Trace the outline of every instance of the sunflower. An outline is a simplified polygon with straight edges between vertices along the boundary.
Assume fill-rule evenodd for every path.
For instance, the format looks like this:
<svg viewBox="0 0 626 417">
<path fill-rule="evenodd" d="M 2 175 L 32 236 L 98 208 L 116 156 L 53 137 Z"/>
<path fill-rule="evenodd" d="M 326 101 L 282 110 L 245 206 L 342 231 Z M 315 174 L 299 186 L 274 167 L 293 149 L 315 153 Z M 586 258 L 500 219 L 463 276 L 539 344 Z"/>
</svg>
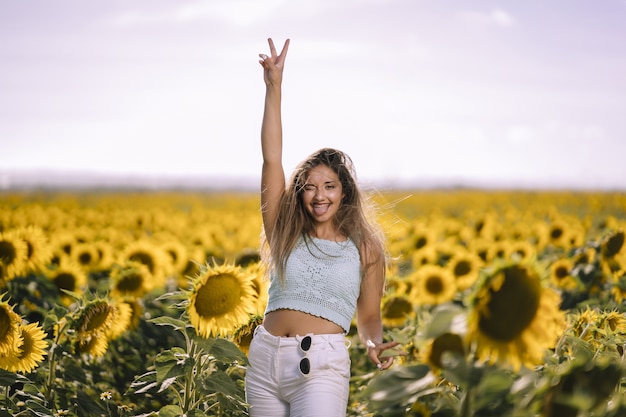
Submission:
<svg viewBox="0 0 626 417">
<path fill-rule="evenodd" d="M 384 325 L 388 327 L 398 327 L 403 325 L 410 317 L 414 316 L 414 307 L 410 300 L 406 297 L 401 295 L 397 295 L 391 297 L 385 298 L 382 308 L 382 320 Z"/>
<path fill-rule="evenodd" d="M 27 256 L 26 260 L 27 264 L 27 269 L 31 271 L 36 271 L 43 270 L 47 267 L 51 260 L 53 255 L 52 248 L 45 233 L 40 227 L 34 226 L 30 226 L 16 230 L 16 233 L 25 243 L 27 247 Z"/>
<path fill-rule="evenodd" d="M 503 241 L 492 242 L 488 250 L 487 257 L 487 261 L 501 261 L 509 259 L 511 255 L 512 251 L 512 242 L 505 240 L 501 240 Z"/>
<path fill-rule="evenodd" d="M 132 330 L 138 327 L 142 317 L 144 309 L 143 305 L 139 300 L 131 298 L 127 298 L 120 301 L 128 305 L 130 309 L 131 315 L 130 313 L 130 318 L 127 330 Z"/>
<path fill-rule="evenodd" d="M 239 326 L 248 322 L 250 314 L 256 314 L 255 291 L 250 275 L 245 273 L 240 266 L 229 265 L 205 265 L 198 276 L 192 281 L 192 288 L 189 292 L 189 302 L 187 310 L 191 324 L 195 327 L 198 334 L 206 338 L 228 334 Z"/>
<path fill-rule="evenodd" d="M 618 273 L 614 275 L 615 284 L 611 285 L 610 293 L 618 304 L 621 304 L 626 298 L 626 272 L 622 273 Z"/>
<path fill-rule="evenodd" d="M 607 331 L 620 334 L 626 334 L 626 318 L 625 314 L 617 311 L 607 311 L 602 314 L 598 323 L 599 327 L 607 327 Z"/>
<path fill-rule="evenodd" d="M 0 367 L 11 372 L 30 373 L 43 361 L 44 357 L 47 353 L 46 350 L 49 343 L 45 340 L 46 334 L 42 328 L 38 326 L 38 323 L 30 323 L 32 324 L 19 325 L 19 329 L 23 342 L 18 351 L 10 354 L 0 354 Z"/>
<path fill-rule="evenodd" d="M 83 269 L 68 258 L 63 258 L 59 266 L 53 269 L 47 271 L 47 277 L 59 288 L 61 301 L 66 305 L 71 304 L 74 300 L 60 290 L 65 290 L 80 294 L 82 293 L 87 285 L 87 275 Z"/>
<path fill-rule="evenodd" d="M 55 254 L 60 257 L 64 255 L 68 256 L 71 255 L 74 246 L 78 243 L 76 235 L 74 233 L 67 231 L 62 232 L 58 232 L 52 235 L 51 239 L 51 243 L 53 250 Z"/>
<path fill-rule="evenodd" d="M 603 239 L 600 245 L 600 250 L 603 258 L 612 258 L 614 257 L 626 249 L 625 240 L 625 233 L 622 229 L 611 233 Z"/>
<path fill-rule="evenodd" d="M 118 263 L 123 264 L 127 261 L 137 261 L 147 266 L 154 279 L 155 288 L 165 284 L 165 276 L 168 264 L 168 255 L 157 245 L 147 240 L 137 240 L 130 243 L 123 249 Z"/>
<path fill-rule="evenodd" d="M 263 320 L 262 316 L 256 314 L 251 316 L 248 322 L 238 327 L 233 333 L 233 341 L 239 348 L 243 352 L 247 355 L 249 350 L 250 344 L 252 340 L 254 333 L 255 329 L 261 324 Z"/>
<path fill-rule="evenodd" d="M 616 311 L 599 311 L 587 307 L 587 309 L 570 316 L 570 327 L 574 335 L 590 344 L 594 351 L 615 351 L 617 345 L 617 349 L 623 349 L 624 341 L 622 336 L 626 335 L 626 318 L 623 313 Z"/>
<path fill-rule="evenodd" d="M 106 300 L 102 299 L 97 299 L 89 302 L 76 313 L 76 318 L 72 327 L 74 328 L 78 341 L 89 341 L 93 338 L 107 338 L 107 334 L 112 331 L 112 329 L 115 325 L 116 314 L 115 313 L 115 306 Z"/>
<path fill-rule="evenodd" d="M 596 338 L 598 332 L 597 325 L 601 316 L 597 311 L 587 307 L 585 310 L 569 315 L 568 318 L 571 322 L 570 327 L 575 336 L 591 344 L 595 350 L 599 350 L 603 345 Z"/>
<path fill-rule="evenodd" d="M 81 339 L 77 340 L 76 345 L 76 350 L 80 353 L 84 353 L 90 355 L 94 357 L 100 357 L 104 356 L 107 351 L 108 347 L 109 340 L 105 337 L 92 337 L 88 339 Z"/>
<path fill-rule="evenodd" d="M 89 271 L 94 269 L 100 262 L 100 257 L 98 249 L 94 244 L 88 243 L 77 243 L 73 248 L 70 257 L 75 263 L 81 266 L 85 270 Z"/>
<path fill-rule="evenodd" d="M 189 288 L 192 278 L 198 276 L 201 272 L 201 267 L 206 261 L 204 250 L 202 247 L 196 245 L 189 248 L 185 266 L 182 270 L 178 280 L 178 286 L 184 289 Z"/>
<path fill-rule="evenodd" d="M 499 264 L 483 276 L 470 300 L 470 310 L 468 322 L 467 342 L 476 345 L 478 358 L 493 363 L 508 363 L 515 369 L 519 369 L 521 365 L 532 366 L 540 363 L 545 349 L 553 347 L 565 328 L 565 314 L 559 310 L 560 298 L 556 292 L 542 286 L 541 277 L 535 269 L 528 265 L 517 262 L 507 262 Z"/>
<path fill-rule="evenodd" d="M 115 297 L 122 297 L 141 298 L 151 290 L 153 285 L 152 279 L 152 275 L 146 265 L 142 263 L 134 261 L 127 261 L 122 265 L 115 265 L 112 269 L 110 275 L 110 279 L 111 295 Z"/>
<path fill-rule="evenodd" d="M 454 277 L 448 269 L 437 265 L 425 265 L 412 274 L 413 285 L 411 291 L 410 298 L 418 304 L 422 304 L 435 305 L 450 301 L 454 298 L 457 290 Z"/>
<path fill-rule="evenodd" d="M 436 233 L 433 229 L 420 222 L 421 223 L 415 223 L 413 226 L 409 236 L 409 249 L 418 250 L 436 242 L 437 238 Z"/>
<path fill-rule="evenodd" d="M 170 238 L 165 242 L 160 245 L 161 249 L 167 256 L 168 261 L 167 268 L 168 274 L 175 276 L 179 275 L 185 268 L 188 258 L 188 251 L 186 246 L 181 241 L 174 238 Z"/>
<path fill-rule="evenodd" d="M 21 322 L 21 319 L 19 315 L 13 311 L 13 307 L 4 298 L 4 294 L 0 298 L 0 354 L 4 355 L 13 354 L 19 349 L 23 342 L 23 339 L 20 335 L 19 327 Z"/>
<path fill-rule="evenodd" d="M 596 250 L 592 248 L 586 247 L 578 248 L 574 253 L 572 259 L 574 265 L 584 265 L 593 264 L 596 259 Z"/>
<path fill-rule="evenodd" d="M 530 242 L 526 241 L 510 241 L 510 251 L 509 255 L 511 259 L 522 262 L 529 262 L 536 257 L 536 248 Z"/>
<path fill-rule="evenodd" d="M 560 258 L 551 264 L 549 268 L 550 274 L 550 280 L 552 284 L 559 288 L 567 290 L 571 290 L 576 288 L 578 284 L 576 280 L 572 274 L 573 266 L 572 261 L 568 258 Z"/>
<path fill-rule="evenodd" d="M 493 242 L 485 239 L 479 238 L 481 239 L 476 239 L 472 240 L 468 243 L 469 245 L 469 250 L 480 258 L 483 263 L 491 260 L 489 255 L 491 254 L 490 249 L 493 243 Z"/>
<path fill-rule="evenodd" d="M 28 251 L 27 244 L 14 232 L 0 232 L 0 262 L 3 266 L 3 278 L 6 280 L 10 280 L 26 271 L 28 257 Z"/>
<path fill-rule="evenodd" d="M 465 349 L 463 339 L 460 335 L 453 333 L 446 332 L 436 337 L 429 343 L 424 351 L 422 360 L 427 363 L 433 368 L 438 369 L 443 369 L 444 365 L 443 360 L 444 354 L 465 355 Z"/>
<path fill-rule="evenodd" d="M 425 265 L 432 264 L 436 264 L 438 255 L 436 249 L 433 244 L 429 246 L 426 246 L 416 250 L 411 253 L 411 263 L 412 267 L 416 270 Z"/>
<path fill-rule="evenodd" d="M 460 292 L 471 287 L 477 279 L 479 274 L 479 271 L 483 263 L 482 259 L 478 255 L 468 251 L 459 251 L 449 261 L 446 266 L 452 273 L 455 279 L 456 286 Z"/>
<path fill-rule="evenodd" d="M 109 340 L 113 340 L 121 336 L 125 332 L 127 331 L 130 326 L 133 315 L 133 311 L 131 305 L 121 300 L 114 300 L 110 300 L 110 304 L 113 308 L 113 315 L 114 319 L 110 328 L 106 333 Z"/>
<path fill-rule="evenodd" d="M 92 243 L 97 253 L 98 263 L 94 267 L 95 270 L 103 271 L 109 269 L 113 265 L 114 261 L 114 249 L 111 243 L 105 240 L 98 240 Z"/>
</svg>

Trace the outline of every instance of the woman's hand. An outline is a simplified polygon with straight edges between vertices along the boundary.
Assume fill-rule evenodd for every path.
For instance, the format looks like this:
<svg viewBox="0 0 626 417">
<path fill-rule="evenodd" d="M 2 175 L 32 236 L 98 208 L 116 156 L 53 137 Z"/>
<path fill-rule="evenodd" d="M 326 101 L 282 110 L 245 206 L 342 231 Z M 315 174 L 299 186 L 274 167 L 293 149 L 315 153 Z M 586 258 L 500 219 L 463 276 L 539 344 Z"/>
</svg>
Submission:
<svg viewBox="0 0 626 417">
<path fill-rule="evenodd" d="M 286 57 L 290 40 L 286 40 L 280 55 L 277 55 L 273 41 L 270 37 L 268 40 L 270 51 L 270 56 L 263 54 L 259 54 L 260 59 L 260 63 L 264 69 L 264 80 L 267 85 L 280 86 L 282 82 L 282 76 Z"/>
<path fill-rule="evenodd" d="M 379 343 L 380 344 L 375 343 L 370 340 L 367 340 L 366 345 L 367 349 L 367 353 L 369 357 L 376 365 L 379 370 L 384 370 L 389 368 L 392 364 L 394 360 L 394 356 L 399 355 L 405 355 L 406 353 L 399 351 L 393 350 L 395 351 L 388 352 L 388 354 L 383 354 L 384 351 L 391 349 L 399 345 L 399 342 L 391 341 L 393 342 Z"/>
</svg>

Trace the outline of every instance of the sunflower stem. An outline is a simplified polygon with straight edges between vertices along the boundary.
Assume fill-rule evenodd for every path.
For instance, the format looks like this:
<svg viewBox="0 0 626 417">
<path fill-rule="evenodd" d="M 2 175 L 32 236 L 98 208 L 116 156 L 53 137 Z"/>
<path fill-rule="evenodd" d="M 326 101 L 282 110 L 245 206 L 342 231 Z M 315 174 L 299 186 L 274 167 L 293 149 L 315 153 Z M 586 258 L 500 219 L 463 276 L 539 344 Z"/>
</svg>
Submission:
<svg viewBox="0 0 626 417">
<path fill-rule="evenodd" d="M 188 375 L 185 375 L 185 388 L 183 400 L 183 413 L 186 415 L 190 409 L 191 403 L 192 405 L 194 401 L 193 397 L 194 391 L 193 387 L 194 385 L 194 376 L 197 364 L 196 356 L 197 350 L 197 345 L 192 341 L 194 340 L 187 339 L 188 345 L 188 354 L 190 359 L 193 360 L 193 366 L 189 367 Z"/>
<path fill-rule="evenodd" d="M 474 387 L 474 379 L 473 375 L 475 367 L 476 361 L 476 349 L 472 347 L 468 362 L 469 365 L 466 377 L 467 383 L 466 389 L 461 401 L 460 412 L 459 417 L 471 417 L 471 398 L 470 398 L 473 393 Z"/>
<path fill-rule="evenodd" d="M 51 406 L 54 404 L 54 383 L 56 375 L 56 351 L 59 345 L 61 338 L 64 333 L 68 323 L 66 320 L 63 324 L 59 329 L 57 334 L 51 346 L 50 350 L 50 354 L 48 356 L 48 377 L 47 382 L 42 389 L 45 398 L 48 404 Z"/>
</svg>

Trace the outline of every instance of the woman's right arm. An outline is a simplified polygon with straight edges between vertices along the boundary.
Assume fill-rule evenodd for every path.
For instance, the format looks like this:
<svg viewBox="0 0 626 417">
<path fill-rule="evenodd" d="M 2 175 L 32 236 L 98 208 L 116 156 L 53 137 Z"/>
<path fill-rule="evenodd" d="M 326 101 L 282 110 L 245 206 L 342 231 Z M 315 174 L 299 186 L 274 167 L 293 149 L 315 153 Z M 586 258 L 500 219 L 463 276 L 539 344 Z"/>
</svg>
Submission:
<svg viewBox="0 0 626 417">
<path fill-rule="evenodd" d="M 272 230 L 279 208 L 280 199 L 285 189 L 285 177 L 282 162 L 282 150 L 281 89 L 283 70 L 289 44 L 287 39 L 279 56 L 277 54 L 272 39 L 268 39 L 271 55 L 260 54 L 261 60 L 259 61 L 264 70 L 264 78 L 266 89 L 263 118 L 261 132 L 261 141 L 263 161 L 261 180 L 261 204 L 264 228 L 267 241 L 271 240 Z"/>
</svg>

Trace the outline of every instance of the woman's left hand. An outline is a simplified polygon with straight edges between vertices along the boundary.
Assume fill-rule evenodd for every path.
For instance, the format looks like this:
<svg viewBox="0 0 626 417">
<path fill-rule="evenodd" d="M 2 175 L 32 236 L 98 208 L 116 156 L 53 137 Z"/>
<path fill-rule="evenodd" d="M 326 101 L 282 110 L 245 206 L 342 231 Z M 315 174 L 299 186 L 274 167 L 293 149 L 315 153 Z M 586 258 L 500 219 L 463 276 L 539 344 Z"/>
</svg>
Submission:
<svg viewBox="0 0 626 417">
<path fill-rule="evenodd" d="M 394 352 L 394 355 L 388 355 L 381 355 L 386 350 L 391 349 L 399 345 L 399 342 L 392 341 L 392 342 L 375 343 L 370 340 L 366 342 L 367 349 L 367 353 L 369 357 L 379 370 L 384 370 L 389 368 L 392 364 L 394 360 L 394 356 L 400 354 L 400 355 L 405 354 L 402 352 Z"/>
</svg>

